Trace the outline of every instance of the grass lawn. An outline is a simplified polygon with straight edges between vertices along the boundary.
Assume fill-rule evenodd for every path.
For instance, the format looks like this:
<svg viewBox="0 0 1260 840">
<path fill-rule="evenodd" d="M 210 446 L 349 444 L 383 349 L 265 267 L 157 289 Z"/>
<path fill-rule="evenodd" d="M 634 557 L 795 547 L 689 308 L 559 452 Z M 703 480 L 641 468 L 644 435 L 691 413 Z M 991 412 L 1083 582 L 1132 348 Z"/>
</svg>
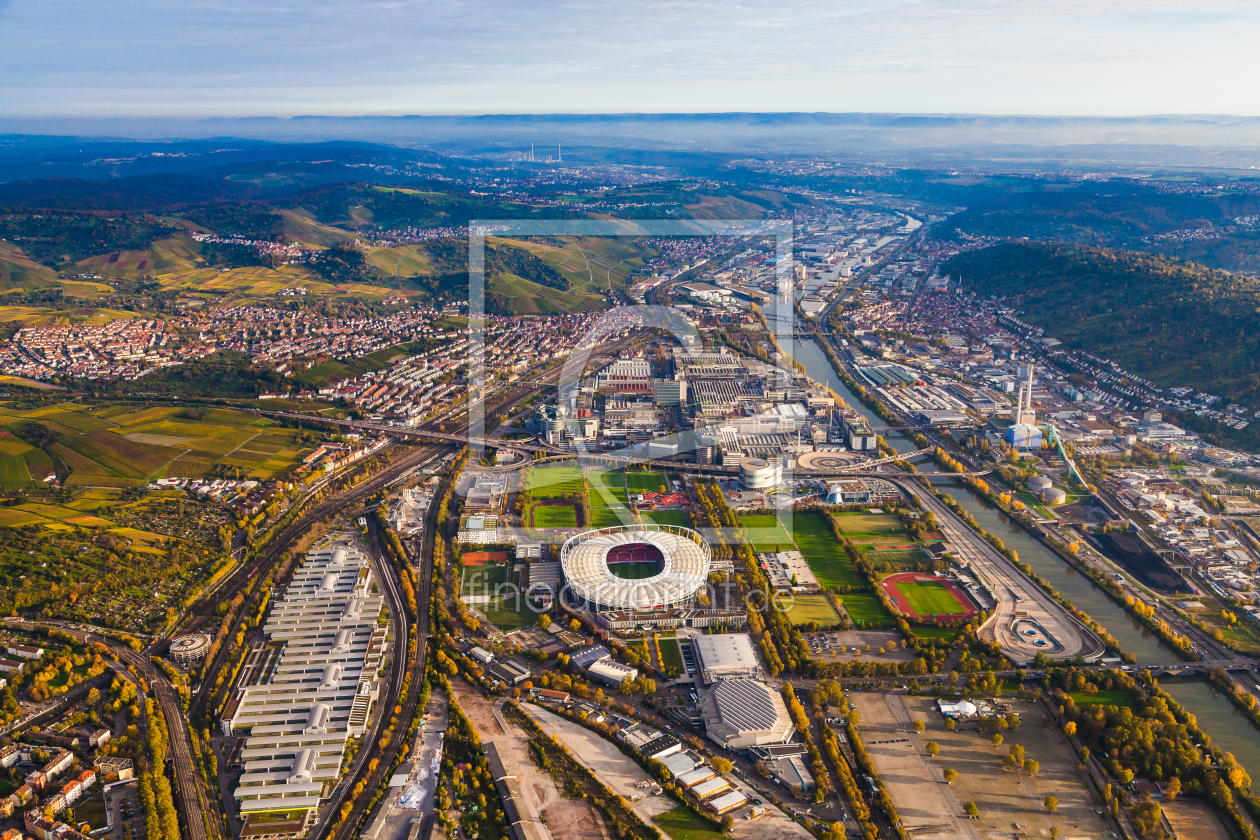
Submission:
<svg viewBox="0 0 1260 840">
<path fill-rule="evenodd" d="M 572 505 L 542 504 L 534 504 L 531 509 L 532 526 L 538 528 L 569 528 L 576 527 L 577 523 L 576 509 Z"/>
<path fill-rule="evenodd" d="M 662 525 L 667 525 L 683 527 L 689 527 L 689 521 L 686 512 L 681 510 L 662 510 L 658 511 L 643 512 L 641 515 L 644 522 Z"/>
<path fill-rule="evenodd" d="M 674 840 L 724 840 L 724 834 L 719 828 L 686 806 L 681 805 L 652 819 L 666 835 Z"/>
<path fill-rule="evenodd" d="M 739 517 L 739 522 L 747 529 L 749 542 L 755 551 L 759 552 L 785 550 L 792 550 L 796 545 L 791 536 L 776 515 L 743 515 Z"/>
<path fill-rule="evenodd" d="M 1101 690 L 1092 694 L 1081 692 L 1075 692 L 1069 693 L 1075 705 L 1081 707 L 1100 705 L 1112 705 L 1124 708 L 1136 709 L 1133 699 L 1126 691 L 1116 689 L 1110 690 Z"/>
<path fill-rule="evenodd" d="M 630 515 L 627 505 L 626 491 L 622 485 L 622 476 L 619 470 L 602 471 L 598 470 L 590 470 L 587 475 L 589 485 L 588 498 L 592 521 L 588 526 L 594 528 L 609 527 L 622 524 L 629 521 Z"/>
<path fill-rule="evenodd" d="M 659 492 L 668 492 L 669 488 L 665 477 L 659 473 L 651 472 L 647 473 L 626 471 L 625 476 L 625 484 L 629 492 L 634 493 Z"/>
<path fill-rule="evenodd" d="M 538 466 L 530 469 L 527 478 L 527 482 L 530 494 L 534 499 L 552 499 L 581 493 L 583 489 L 583 482 L 581 470 L 577 465 L 567 465 L 555 466 Z"/>
<path fill-rule="evenodd" d="M 814 622 L 824 626 L 831 626 L 839 623 L 840 617 L 825 595 L 806 595 L 795 597 L 790 605 L 784 604 L 787 611 L 787 616 L 793 625 L 801 625 Z"/>
<path fill-rule="evenodd" d="M 913 610 L 921 616 L 963 615 L 966 611 L 949 590 L 939 583 L 927 581 L 899 582 L 897 588 Z"/>
<path fill-rule="evenodd" d="M 686 673 L 680 651 L 676 638 L 659 638 L 659 644 L 662 664 L 668 671 L 680 674 Z"/>
<path fill-rule="evenodd" d="M 846 533 L 893 534 L 906 534 L 896 517 L 890 514 L 846 513 L 840 513 L 835 515 L 842 531 Z"/>
<path fill-rule="evenodd" d="M 490 604 L 483 604 L 473 605 L 476 609 L 484 614 L 491 623 L 504 632 L 511 630 L 536 625 L 539 614 L 528 608 L 525 597 L 513 595 L 493 600 Z"/>
<path fill-rule="evenodd" d="M 961 636 L 963 631 L 959 628 L 947 628 L 931 626 L 921 626 L 912 624 L 911 627 L 913 633 L 917 636 L 924 638 L 940 639 L 951 642 Z"/>
<path fill-rule="evenodd" d="M 796 544 L 823 588 L 830 588 L 838 585 L 849 586 L 865 586 L 867 582 L 853 564 L 842 548 L 834 539 L 823 513 L 812 512 L 795 517 L 794 532 Z"/>
<path fill-rule="evenodd" d="M 626 580 L 640 580 L 652 577 L 661 572 L 661 565 L 655 562 L 632 562 L 608 564 L 608 568 L 614 576 Z"/>
<path fill-rule="evenodd" d="M 866 628 L 889 627 L 893 626 L 893 619 L 884 609 L 882 604 L 876 595 L 868 593 L 850 593 L 838 596 L 851 619 L 859 629 Z"/>
</svg>

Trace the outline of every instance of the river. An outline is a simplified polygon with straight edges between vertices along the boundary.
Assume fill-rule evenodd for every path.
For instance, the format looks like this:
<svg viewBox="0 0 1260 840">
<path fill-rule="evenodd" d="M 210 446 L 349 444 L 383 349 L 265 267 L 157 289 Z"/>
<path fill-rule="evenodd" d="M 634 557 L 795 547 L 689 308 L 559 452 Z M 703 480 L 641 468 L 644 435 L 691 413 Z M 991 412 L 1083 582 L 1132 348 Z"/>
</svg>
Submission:
<svg viewBox="0 0 1260 840">
<path fill-rule="evenodd" d="M 1047 548 L 1039 541 L 982 497 L 954 480 L 941 476 L 933 479 L 944 492 L 949 492 L 977 521 L 985 530 L 996 535 L 1068 600 L 1106 628 L 1122 647 L 1136 656 L 1140 665 L 1180 661 L 1178 655 L 1132 617 L 1101 588 Z M 1230 702 L 1202 680 L 1168 680 L 1160 684 L 1198 719 L 1200 726 L 1217 745 L 1232 752 L 1244 767 L 1260 769 L 1260 738 L 1255 730 Z M 874 425 L 885 425 L 848 390 L 836 375 L 822 349 L 811 339 L 797 339 L 789 350 L 811 377 L 831 388 Z M 899 452 L 913 451 L 916 447 L 901 433 L 887 433 L 884 438 Z M 915 466 L 923 472 L 936 472 L 932 462 L 920 460 Z"/>
<path fill-rule="evenodd" d="M 1184 679 L 1161 679 L 1160 686 L 1196 717 L 1198 725 L 1211 739 L 1213 745 L 1233 754 L 1240 764 L 1252 774 L 1260 771 L 1260 734 L 1250 722 L 1230 701 L 1202 678 Z"/>
</svg>

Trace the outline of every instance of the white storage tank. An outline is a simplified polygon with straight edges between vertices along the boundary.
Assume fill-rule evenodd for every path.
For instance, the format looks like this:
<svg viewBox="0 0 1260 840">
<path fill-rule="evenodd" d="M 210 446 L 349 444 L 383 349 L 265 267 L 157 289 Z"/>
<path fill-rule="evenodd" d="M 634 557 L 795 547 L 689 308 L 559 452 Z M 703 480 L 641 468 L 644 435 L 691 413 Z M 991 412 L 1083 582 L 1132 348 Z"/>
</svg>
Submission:
<svg viewBox="0 0 1260 840">
<path fill-rule="evenodd" d="M 1047 490 L 1052 487 L 1052 482 L 1049 478 L 1038 475 L 1028 479 L 1027 485 L 1029 490 L 1035 493 L 1039 493 Z"/>
<path fill-rule="evenodd" d="M 1066 500 L 1066 494 L 1064 490 L 1052 487 L 1041 492 L 1041 497 L 1046 504 L 1051 505 L 1063 504 Z"/>
</svg>

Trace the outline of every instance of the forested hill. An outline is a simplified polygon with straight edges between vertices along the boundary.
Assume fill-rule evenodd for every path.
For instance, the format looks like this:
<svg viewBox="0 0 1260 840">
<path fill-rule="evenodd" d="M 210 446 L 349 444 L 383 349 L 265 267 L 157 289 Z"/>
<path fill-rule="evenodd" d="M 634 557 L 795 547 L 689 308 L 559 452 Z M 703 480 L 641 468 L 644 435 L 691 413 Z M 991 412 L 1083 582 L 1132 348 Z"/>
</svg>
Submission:
<svg viewBox="0 0 1260 840">
<path fill-rule="evenodd" d="M 942 273 L 964 278 L 966 287 L 985 296 L 1005 296 L 1027 322 L 1040 326 L 1070 349 L 1083 349 L 1103 355 L 1161 386 L 1188 385 L 1246 404 L 1260 404 L 1260 281 L 1144 253 L 1055 243 L 1006 243 L 954 257 L 942 266 Z"/>
</svg>

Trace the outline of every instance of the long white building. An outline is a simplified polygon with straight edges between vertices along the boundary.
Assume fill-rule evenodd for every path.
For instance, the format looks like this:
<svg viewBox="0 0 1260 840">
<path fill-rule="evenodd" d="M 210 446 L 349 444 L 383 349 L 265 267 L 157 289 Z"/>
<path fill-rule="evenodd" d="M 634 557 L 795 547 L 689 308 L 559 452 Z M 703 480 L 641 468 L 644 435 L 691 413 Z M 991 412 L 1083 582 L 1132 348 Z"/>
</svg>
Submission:
<svg viewBox="0 0 1260 840">
<path fill-rule="evenodd" d="M 220 724 L 226 735 L 248 734 L 240 759 L 245 770 L 234 793 L 246 821 L 268 823 L 276 812 L 305 812 L 308 823 L 324 797 L 329 796 L 336 783 L 348 739 L 364 735 L 371 706 L 380 691 L 377 676 L 388 640 L 389 626 L 383 615 L 383 597 L 376 590 L 368 558 L 347 544 L 339 543 L 311 551 L 271 610 L 263 629 L 267 642 L 258 667 L 248 672 L 249 682 L 229 706 Z"/>
</svg>

